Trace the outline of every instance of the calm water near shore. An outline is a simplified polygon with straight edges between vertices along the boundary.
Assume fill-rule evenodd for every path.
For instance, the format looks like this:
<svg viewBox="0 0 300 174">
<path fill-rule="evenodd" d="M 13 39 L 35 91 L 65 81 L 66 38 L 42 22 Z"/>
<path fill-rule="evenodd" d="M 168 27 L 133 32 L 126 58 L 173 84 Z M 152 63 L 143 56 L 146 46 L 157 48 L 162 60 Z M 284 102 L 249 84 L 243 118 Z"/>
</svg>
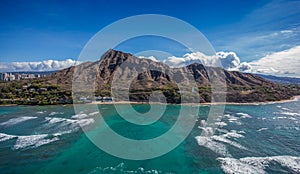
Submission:
<svg viewBox="0 0 300 174">
<path fill-rule="evenodd" d="M 90 141 L 79 125 L 97 124 L 96 113 L 81 113 L 81 115 L 75 114 L 72 105 L 62 106 L 0 106 L 0 173 L 78 173 L 82 174 L 105 173 L 224 173 L 234 173 L 238 171 L 246 173 L 300 173 L 300 121 L 299 100 L 290 102 L 260 105 L 227 105 L 220 121 L 216 122 L 218 128 L 214 136 L 208 137 L 200 136 L 202 131 L 208 130 L 204 125 L 210 106 L 200 106 L 198 118 L 190 135 L 176 148 L 163 156 L 152 159 L 139 161 L 121 159 L 108 154 L 101 150 Z M 106 123 L 117 133 L 126 137 L 134 139 L 147 139 L 157 137 L 170 129 L 176 121 L 180 106 L 176 105 L 167 105 L 167 109 L 161 119 L 154 123 L 142 128 L 127 122 L 116 112 L 113 105 L 98 105 L 99 110 L 105 119 Z M 135 110 L 143 112 L 149 110 L 149 104 L 134 105 Z M 94 133 L 101 130 L 101 125 L 97 125 L 87 133 Z"/>
</svg>

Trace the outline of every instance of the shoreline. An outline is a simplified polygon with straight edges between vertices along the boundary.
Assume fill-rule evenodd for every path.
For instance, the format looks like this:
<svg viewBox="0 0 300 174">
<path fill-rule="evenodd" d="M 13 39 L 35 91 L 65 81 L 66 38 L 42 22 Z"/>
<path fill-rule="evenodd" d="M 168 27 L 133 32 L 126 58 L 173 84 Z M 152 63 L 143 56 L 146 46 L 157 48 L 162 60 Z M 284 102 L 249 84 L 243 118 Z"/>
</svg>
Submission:
<svg viewBox="0 0 300 174">
<path fill-rule="evenodd" d="M 282 100 L 276 101 L 258 102 L 244 103 L 226 102 L 216 102 L 212 103 L 208 102 L 204 103 L 182 103 L 184 104 L 169 103 L 170 105 L 174 105 L 193 106 L 201 106 L 220 105 L 259 105 L 263 105 L 274 104 L 291 102 L 295 101 L 300 100 L 300 95 L 295 95 L 297 96 L 294 96 L 289 99 Z M 89 105 L 101 105 L 120 104 L 149 104 L 149 102 L 144 102 L 126 101 L 117 101 L 113 102 L 97 102 L 78 104 L 74 103 L 74 104 L 56 104 L 57 105 L 62 105 L 60 106 L 67 105 L 72 105 L 76 104 L 77 105 L 84 105 L 88 104 Z M 10 104 L 6 104 L 4 105 L 0 105 L 0 107 L 3 106 L 54 106 L 52 105 L 26 105 Z M 150 102 L 150 104 L 165 104 L 167 103 Z"/>
<path fill-rule="evenodd" d="M 276 101 L 259 102 L 245 103 L 226 102 L 220 102 L 208 103 L 210 102 L 202 103 L 190 103 L 178 104 L 170 103 L 168 104 L 176 105 L 193 106 L 197 106 L 197 105 L 201 106 L 218 105 L 261 105 L 274 104 L 291 102 L 296 101 L 300 99 L 300 95 L 296 95 L 298 96 L 294 96 L 289 99 L 282 100 Z M 98 102 L 86 103 L 89 104 L 103 105 L 112 104 L 149 104 L 149 102 L 142 102 L 124 101 L 118 101 L 114 102 Z M 150 102 L 150 104 L 164 104 L 166 103 Z"/>
<path fill-rule="evenodd" d="M 300 99 L 300 95 L 296 95 L 298 96 L 294 96 L 289 99 L 281 100 L 277 101 L 273 101 L 259 102 L 243 103 L 227 102 L 223 102 L 207 103 L 200 103 L 203 105 L 267 105 L 271 104 L 286 103 L 290 102 L 297 101 Z"/>
</svg>

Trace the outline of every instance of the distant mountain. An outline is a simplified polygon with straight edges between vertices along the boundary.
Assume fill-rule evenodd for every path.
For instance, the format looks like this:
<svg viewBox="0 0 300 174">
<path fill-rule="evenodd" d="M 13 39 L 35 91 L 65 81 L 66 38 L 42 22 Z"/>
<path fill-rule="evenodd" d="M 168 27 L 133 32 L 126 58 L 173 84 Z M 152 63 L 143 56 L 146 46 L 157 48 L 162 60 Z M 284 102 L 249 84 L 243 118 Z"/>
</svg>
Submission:
<svg viewBox="0 0 300 174">
<path fill-rule="evenodd" d="M 81 82 L 76 87 L 77 90 L 84 92 L 89 91 L 85 84 L 95 83 L 95 95 L 110 96 L 111 86 L 117 76 L 117 80 L 120 85 L 118 86 L 121 90 L 123 82 L 131 81 L 133 76 L 135 77 L 130 86 L 130 100 L 139 101 L 147 101 L 152 91 L 160 89 L 167 98 L 168 102 L 173 103 L 178 103 L 180 98 L 179 90 L 176 84 L 185 80 L 184 75 L 187 69 L 197 83 L 198 91 L 201 97 L 199 102 L 211 102 L 211 90 L 210 81 L 212 77 L 217 81 L 226 80 L 227 92 L 226 100 L 229 102 L 254 102 L 273 101 L 292 98 L 291 97 L 300 93 L 298 89 L 292 88 L 272 82 L 260 76 L 248 73 L 243 73 L 235 71 L 229 71 L 215 67 L 204 67 L 202 64 L 194 63 L 184 68 L 171 68 L 167 65 L 161 62 L 156 62 L 149 59 L 144 59 L 138 58 L 131 54 L 110 49 L 97 62 L 86 62 L 81 64 L 76 67 L 71 67 L 54 73 L 44 79 L 43 83 L 54 84 L 58 84 L 66 87 L 66 89 L 71 89 L 72 81 Z M 144 68 L 149 68 L 154 70 L 149 70 L 139 73 Z M 123 63 L 127 64 L 126 68 L 122 67 Z M 74 75 L 74 71 L 81 72 Z M 177 78 L 182 75 L 182 79 Z"/>
<path fill-rule="evenodd" d="M 300 84 L 300 78 L 286 77 L 282 77 L 270 75 L 256 74 L 256 75 L 264 78 L 268 80 L 276 83 L 285 84 Z"/>
</svg>

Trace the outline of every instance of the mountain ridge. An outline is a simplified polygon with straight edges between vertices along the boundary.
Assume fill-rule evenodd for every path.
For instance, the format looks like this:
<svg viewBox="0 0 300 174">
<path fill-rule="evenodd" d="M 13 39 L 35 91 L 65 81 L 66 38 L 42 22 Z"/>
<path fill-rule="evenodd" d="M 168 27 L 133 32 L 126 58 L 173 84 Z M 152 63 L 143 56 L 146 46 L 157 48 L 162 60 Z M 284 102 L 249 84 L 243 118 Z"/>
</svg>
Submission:
<svg viewBox="0 0 300 174">
<path fill-rule="evenodd" d="M 204 67 L 202 64 L 196 63 L 191 64 L 185 67 L 187 69 L 177 68 L 172 68 L 161 62 L 156 62 L 149 59 L 144 59 L 138 58 L 132 54 L 110 49 L 96 62 L 81 65 L 78 69 L 83 73 L 87 67 L 93 69 L 96 81 L 95 89 L 97 95 L 106 95 L 110 95 L 109 91 L 117 70 L 120 71 L 119 81 L 127 81 L 136 76 L 131 85 L 130 90 L 136 93 L 129 98 L 134 101 L 149 101 L 149 95 L 144 92 L 150 92 L 156 90 L 161 90 L 166 93 L 163 94 L 172 93 L 169 97 L 169 102 L 174 103 L 179 103 L 171 98 L 181 98 L 175 92 L 179 90 L 176 86 L 175 74 L 183 74 L 187 70 L 192 74 L 199 89 L 204 89 L 199 91 L 200 95 L 200 102 L 211 102 L 211 93 L 210 74 L 221 81 L 225 79 L 227 90 L 227 102 L 252 102 L 273 101 L 291 98 L 296 92 L 287 88 L 250 73 L 244 73 L 236 71 L 229 71 L 216 67 Z M 133 71 L 141 71 L 142 68 L 155 69 L 157 70 L 150 70 L 134 75 Z M 128 68 L 123 68 L 121 64 L 127 64 Z M 92 74 L 88 73 L 82 76 L 88 77 L 87 76 Z M 167 93 L 166 88 L 171 88 Z M 100 91 L 106 91 L 104 94 Z M 77 78 L 74 76 L 73 80 Z M 138 90 L 140 93 L 136 94 Z M 131 76 L 129 78 L 125 76 Z M 88 81 L 88 78 L 84 79 Z"/>
<path fill-rule="evenodd" d="M 70 94 L 73 86 L 73 99 L 77 100 L 82 96 L 87 96 L 92 99 L 95 96 L 111 96 L 112 89 L 118 88 L 117 92 L 129 88 L 129 96 L 121 96 L 116 100 L 127 100 L 139 102 L 146 102 L 150 100 L 151 96 L 154 91 L 161 91 L 168 103 L 180 103 L 182 98 L 178 84 L 184 84 L 189 83 L 190 77 L 194 81 L 196 90 L 200 98 L 196 98 L 192 91 L 187 91 L 186 95 L 193 103 L 203 103 L 215 101 L 218 102 L 218 98 L 226 92 L 226 101 L 240 103 L 275 101 L 289 99 L 296 95 L 300 95 L 299 86 L 282 85 L 274 83 L 254 74 L 238 72 L 239 71 L 228 71 L 218 67 L 206 67 L 199 63 L 194 63 L 184 67 L 172 68 L 162 62 L 158 62 L 148 59 L 138 58 L 131 54 L 111 49 L 102 55 L 100 59 L 94 62 L 86 62 L 53 73 L 45 77 L 37 79 L 31 82 L 46 86 L 58 85 L 64 99 L 71 100 L 72 96 Z M 215 97 L 212 92 L 213 89 L 212 81 L 216 86 L 226 84 L 225 89 L 221 89 Z M 74 89 L 79 93 L 74 96 Z M 25 83 L 29 81 L 24 81 L 20 83 Z M 7 95 L 0 98 L 6 97 Z"/>
</svg>

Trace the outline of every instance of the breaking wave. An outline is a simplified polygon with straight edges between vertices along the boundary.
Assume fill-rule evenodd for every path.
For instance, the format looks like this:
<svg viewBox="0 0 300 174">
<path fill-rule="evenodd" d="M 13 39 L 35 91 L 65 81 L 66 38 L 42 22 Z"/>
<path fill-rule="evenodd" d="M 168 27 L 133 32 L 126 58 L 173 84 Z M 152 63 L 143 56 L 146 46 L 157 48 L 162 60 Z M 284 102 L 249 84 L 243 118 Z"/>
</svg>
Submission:
<svg viewBox="0 0 300 174">
<path fill-rule="evenodd" d="M 98 167 L 89 173 L 90 174 L 105 173 L 117 173 L 115 174 L 122 173 L 139 174 L 159 174 L 163 173 L 161 171 L 152 169 L 153 170 L 145 170 L 144 168 L 140 167 L 138 169 L 134 170 L 129 170 L 125 167 L 124 163 L 120 163 L 120 164 L 114 167 Z"/>
<path fill-rule="evenodd" d="M 28 120 L 36 119 L 38 117 L 33 117 L 27 116 L 25 117 L 21 117 L 9 119 L 8 121 L 1 123 L 0 124 L 2 126 L 10 126 L 18 124 L 22 122 L 24 122 Z"/>
<path fill-rule="evenodd" d="M 15 145 L 11 148 L 14 150 L 17 150 L 27 148 L 35 148 L 58 140 L 60 139 L 56 136 L 53 136 L 55 135 L 49 136 L 48 134 L 30 135 L 25 135 L 27 136 L 21 135 L 22 136 L 16 135 L 10 135 L 2 133 L 0 133 L 0 142 L 10 140 L 12 139 L 16 139 Z"/>
<path fill-rule="evenodd" d="M 272 156 L 270 157 L 247 157 L 238 159 L 232 158 L 218 158 L 218 161 L 222 162 L 221 163 L 221 167 L 224 172 L 228 174 L 245 174 L 243 173 L 252 174 L 258 174 L 256 173 L 262 174 L 267 173 L 266 170 L 273 170 L 274 172 L 281 173 L 293 173 L 300 173 L 300 157 L 286 156 Z M 278 169 L 278 165 L 279 165 L 283 168 Z"/>
</svg>

